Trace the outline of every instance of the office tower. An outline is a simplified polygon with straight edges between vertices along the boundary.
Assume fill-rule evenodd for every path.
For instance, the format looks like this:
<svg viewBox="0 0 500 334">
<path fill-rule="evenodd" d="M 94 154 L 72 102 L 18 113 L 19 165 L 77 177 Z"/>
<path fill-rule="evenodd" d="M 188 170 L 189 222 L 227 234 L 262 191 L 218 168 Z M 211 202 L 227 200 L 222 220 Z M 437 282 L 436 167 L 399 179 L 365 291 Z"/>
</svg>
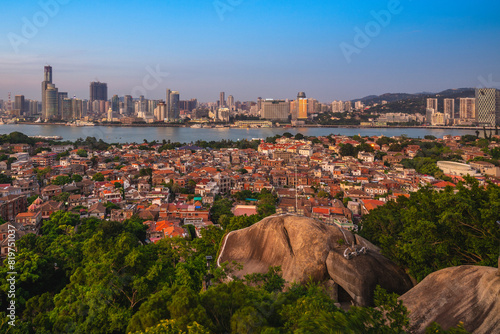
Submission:
<svg viewBox="0 0 500 334">
<path fill-rule="evenodd" d="M 438 110 L 438 102 L 437 98 L 428 98 L 427 101 L 427 105 L 426 109 L 434 109 L 435 112 L 439 111 Z"/>
<path fill-rule="evenodd" d="M 60 118 L 62 114 L 63 102 L 64 99 L 69 97 L 67 92 L 58 92 L 58 110 L 57 117 L 55 118 Z"/>
<path fill-rule="evenodd" d="M 476 103 L 476 99 L 474 98 L 460 98 L 459 115 L 460 119 L 475 119 L 476 117 L 476 107 L 475 109 Z"/>
<path fill-rule="evenodd" d="M 166 119 L 167 115 L 167 106 L 165 102 L 161 101 L 160 101 L 156 106 L 154 110 L 154 116 L 155 120 L 162 121 L 163 121 Z"/>
<path fill-rule="evenodd" d="M 50 83 L 48 83 L 45 92 L 45 112 L 44 119 L 49 120 L 51 120 L 57 118 L 58 110 L 58 90 L 54 84 Z"/>
<path fill-rule="evenodd" d="M 220 108 L 222 108 L 226 106 L 225 97 L 225 92 L 220 92 L 219 105 Z"/>
<path fill-rule="evenodd" d="M 26 113 L 25 106 L 25 100 L 24 95 L 16 95 L 15 98 L 14 108 L 15 110 L 19 110 L 21 115 L 23 115 Z"/>
<path fill-rule="evenodd" d="M 41 85 L 42 87 L 42 117 L 43 119 L 47 119 L 46 108 L 46 91 L 48 84 L 52 84 L 52 67 L 50 66 L 45 66 L 44 69 L 44 80 Z"/>
<path fill-rule="evenodd" d="M 124 113 L 128 116 L 130 116 L 134 114 L 134 106 L 133 99 L 131 95 L 125 95 L 124 100 Z"/>
<path fill-rule="evenodd" d="M 447 120 L 454 119 L 455 117 L 455 100 L 453 99 L 444 99 L 444 111 L 445 119 Z"/>
<path fill-rule="evenodd" d="M 492 88 L 480 88 L 476 90 L 476 118 L 479 126 L 495 126 L 500 125 L 500 91 L 496 89 Z"/>
<path fill-rule="evenodd" d="M 118 95 L 113 95 L 112 100 L 112 108 L 113 112 L 118 113 L 119 111 L 119 101 L 120 103 Z"/>
<path fill-rule="evenodd" d="M 276 121 L 285 122 L 289 120 L 290 110 L 290 103 L 284 100 L 279 100 L 267 99 L 262 102 L 261 118 Z"/>
<path fill-rule="evenodd" d="M 170 97 L 169 104 L 170 110 L 167 110 L 167 117 L 168 121 L 174 121 L 178 119 L 180 114 L 179 104 L 180 96 L 178 91 L 173 91 L 170 93 Z"/>
<path fill-rule="evenodd" d="M 95 82 L 91 82 L 90 85 L 90 100 L 91 102 L 97 100 L 102 101 L 100 100 L 104 101 L 108 100 L 108 92 L 107 83 Z"/>
<path fill-rule="evenodd" d="M 227 107 L 232 111 L 234 108 L 234 97 L 231 95 L 229 95 L 227 99 Z"/>
</svg>

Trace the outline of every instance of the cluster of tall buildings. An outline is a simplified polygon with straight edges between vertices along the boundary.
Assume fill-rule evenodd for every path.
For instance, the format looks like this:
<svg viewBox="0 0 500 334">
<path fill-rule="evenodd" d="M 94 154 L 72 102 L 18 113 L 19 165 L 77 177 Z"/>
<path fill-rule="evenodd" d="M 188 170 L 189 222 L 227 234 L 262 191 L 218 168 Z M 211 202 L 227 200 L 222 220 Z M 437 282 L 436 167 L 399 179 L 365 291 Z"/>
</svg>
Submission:
<svg viewBox="0 0 500 334">
<path fill-rule="evenodd" d="M 41 84 L 42 96 L 42 109 L 41 118 L 47 121 L 56 120 L 70 120 L 81 119 L 87 111 L 87 103 L 80 99 L 74 98 L 68 98 L 68 92 L 60 92 L 53 82 L 52 66 L 44 66 L 44 79 Z"/>
<path fill-rule="evenodd" d="M 314 115 L 318 113 L 328 111 L 328 105 L 322 104 L 315 99 L 311 98 L 307 98 L 305 92 L 299 92 L 296 99 L 291 101 L 287 100 L 265 99 L 258 98 L 257 106 L 260 112 L 260 117 L 263 119 L 282 122 L 291 121 L 292 123 L 297 122 L 303 122 L 309 119 Z"/>
<path fill-rule="evenodd" d="M 426 112 L 426 122 L 432 125 L 468 125 L 491 126 L 496 126 L 500 125 L 500 91 L 493 88 L 480 88 L 476 89 L 474 98 L 459 98 L 458 110 L 456 107 L 456 99 L 443 99 L 442 112 L 439 111 L 438 102 L 438 98 L 431 98 L 427 99 Z"/>
</svg>

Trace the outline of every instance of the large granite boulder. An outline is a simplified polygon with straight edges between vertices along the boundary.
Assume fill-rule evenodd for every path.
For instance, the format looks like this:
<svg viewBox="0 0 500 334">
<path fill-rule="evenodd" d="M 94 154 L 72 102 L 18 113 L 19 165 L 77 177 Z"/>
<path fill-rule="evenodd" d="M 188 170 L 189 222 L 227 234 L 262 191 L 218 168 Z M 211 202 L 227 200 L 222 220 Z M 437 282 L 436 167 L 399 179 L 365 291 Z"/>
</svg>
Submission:
<svg viewBox="0 0 500 334">
<path fill-rule="evenodd" d="M 313 219 L 291 215 L 269 217 L 246 229 L 231 232 L 224 238 L 220 254 L 217 260 L 218 264 L 235 261 L 243 265 L 243 269 L 234 273 L 238 277 L 253 273 L 266 273 L 270 266 L 281 266 L 284 279 L 289 283 L 294 282 L 305 283 L 310 279 L 331 284 L 337 289 L 335 295 L 341 303 L 349 301 L 360 306 L 372 305 L 374 288 L 378 285 L 391 292 L 403 294 L 414 285 L 406 273 L 381 254 L 378 248 L 366 240 L 337 226 L 324 224 Z"/>
<path fill-rule="evenodd" d="M 491 267 L 469 266 L 460 266 L 445 269 L 432 273 L 416 286 L 400 298 L 410 312 L 410 319 L 412 330 L 416 333 L 425 333 L 425 329 L 433 322 L 437 322 L 445 329 L 455 326 L 462 321 L 466 330 L 473 333 L 500 333 L 500 279 L 499 270 Z"/>
</svg>

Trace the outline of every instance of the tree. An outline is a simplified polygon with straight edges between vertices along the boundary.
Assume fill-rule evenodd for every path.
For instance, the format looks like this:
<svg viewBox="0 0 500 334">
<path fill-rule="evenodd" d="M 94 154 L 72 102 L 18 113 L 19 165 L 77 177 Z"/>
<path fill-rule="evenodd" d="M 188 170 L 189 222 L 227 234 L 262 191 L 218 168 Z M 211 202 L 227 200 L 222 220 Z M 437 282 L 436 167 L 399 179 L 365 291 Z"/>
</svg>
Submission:
<svg viewBox="0 0 500 334">
<path fill-rule="evenodd" d="M 495 222 L 500 220 L 500 187 L 489 183 L 485 189 L 474 179 L 468 177 L 466 183 L 457 185 L 456 189 L 449 188 L 441 192 L 426 188 L 421 189 L 409 198 L 400 197 L 397 203 L 391 202 L 372 211 L 362 222 L 361 235 L 380 246 L 384 254 L 408 270 L 410 274 L 419 281 L 432 272 L 451 266 L 464 265 L 476 265 L 495 266 L 498 260 L 498 246 L 500 242 L 500 230 Z"/>
<path fill-rule="evenodd" d="M 354 156 L 355 154 L 355 149 L 353 145 L 349 143 L 345 144 L 341 144 L 340 150 L 339 153 L 342 156 Z"/>
<path fill-rule="evenodd" d="M 92 179 L 97 182 L 101 182 L 105 179 L 103 174 L 99 172 L 93 175 Z"/>
<path fill-rule="evenodd" d="M 63 175 L 58 175 L 52 182 L 52 184 L 57 185 L 64 185 L 72 182 L 72 180 L 69 176 Z"/>
<path fill-rule="evenodd" d="M 83 157 L 87 157 L 88 155 L 87 151 L 83 149 L 78 149 L 76 153 L 78 156 Z"/>
<path fill-rule="evenodd" d="M 80 182 L 84 179 L 83 178 L 81 175 L 77 174 L 73 174 L 71 177 L 72 181 L 79 182 Z"/>
<path fill-rule="evenodd" d="M 12 178 L 12 177 L 2 173 L 0 175 L 0 184 L 11 184 L 13 179 Z"/>
<path fill-rule="evenodd" d="M 230 200 L 225 198 L 222 198 L 215 201 L 214 202 L 212 206 L 210 211 L 211 217 L 213 221 L 218 223 L 221 216 L 224 215 L 231 217 L 235 215 L 231 211 L 233 204 L 234 203 Z"/>
</svg>

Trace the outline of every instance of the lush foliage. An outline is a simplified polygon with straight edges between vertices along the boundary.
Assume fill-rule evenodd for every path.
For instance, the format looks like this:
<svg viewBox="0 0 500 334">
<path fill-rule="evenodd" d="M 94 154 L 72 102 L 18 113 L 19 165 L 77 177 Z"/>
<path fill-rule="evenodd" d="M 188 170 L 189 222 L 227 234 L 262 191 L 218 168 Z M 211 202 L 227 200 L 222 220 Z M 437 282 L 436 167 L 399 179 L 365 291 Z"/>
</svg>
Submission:
<svg viewBox="0 0 500 334">
<path fill-rule="evenodd" d="M 456 192 L 449 186 L 443 193 L 428 188 L 424 188 L 413 194 L 409 199 L 400 197 L 397 203 L 391 202 L 372 211 L 363 221 L 361 234 L 381 247 L 384 254 L 409 270 L 409 273 L 419 281 L 432 272 L 447 267 L 468 264 L 491 266 L 496 266 L 499 253 L 500 237 L 500 226 L 495 222 L 500 221 L 500 187 L 490 184 L 485 187 L 481 187 L 476 180 L 468 178 L 466 183 L 457 185 Z"/>
</svg>

